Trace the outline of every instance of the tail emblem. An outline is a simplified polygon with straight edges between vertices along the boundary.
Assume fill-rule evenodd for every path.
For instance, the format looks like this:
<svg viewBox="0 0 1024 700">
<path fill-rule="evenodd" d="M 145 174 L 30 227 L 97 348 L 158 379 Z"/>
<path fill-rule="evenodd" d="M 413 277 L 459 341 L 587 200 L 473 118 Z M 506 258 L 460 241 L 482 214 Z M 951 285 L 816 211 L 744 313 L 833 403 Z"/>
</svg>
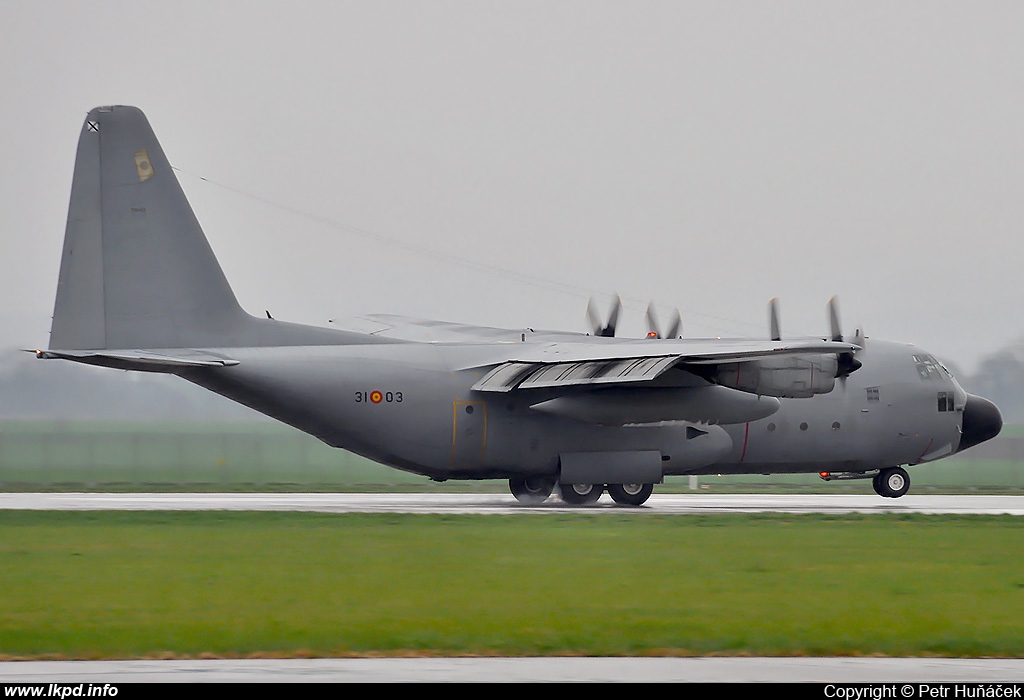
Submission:
<svg viewBox="0 0 1024 700">
<path fill-rule="evenodd" d="M 140 181 L 143 182 L 154 176 L 154 171 L 149 157 L 145 149 L 134 152 L 134 156 Z"/>
</svg>

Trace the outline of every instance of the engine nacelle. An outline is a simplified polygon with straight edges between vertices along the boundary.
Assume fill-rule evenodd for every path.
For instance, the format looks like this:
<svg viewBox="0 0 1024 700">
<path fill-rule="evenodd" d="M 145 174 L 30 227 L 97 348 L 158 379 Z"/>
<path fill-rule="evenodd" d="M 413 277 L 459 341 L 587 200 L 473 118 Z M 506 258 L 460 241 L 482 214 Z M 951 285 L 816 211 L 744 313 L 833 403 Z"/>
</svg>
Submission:
<svg viewBox="0 0 1024 700">
<path fill-rule="evenodd" d="M 721 365 L 709 379 L 717 384 L 749 393 L 782 398 L 805 398 L 832 391 L 839 368 L 838 357 L 834 355 L 787 355 L 780 357 Z"/>
</svg>

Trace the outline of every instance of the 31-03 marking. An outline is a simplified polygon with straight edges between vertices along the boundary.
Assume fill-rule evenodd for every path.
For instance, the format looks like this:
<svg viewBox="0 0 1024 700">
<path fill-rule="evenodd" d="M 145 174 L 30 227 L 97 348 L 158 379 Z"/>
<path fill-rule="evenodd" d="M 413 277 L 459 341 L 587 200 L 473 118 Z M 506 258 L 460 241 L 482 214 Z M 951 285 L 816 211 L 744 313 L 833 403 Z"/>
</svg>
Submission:
<svg viewBox="0 0 1024 700">
<path fill-rule="evenodd" d="M 355 403 L 362 403 L 379 404 L 382 403 L 401 403 L 404 399 L 402 392 L 389 391 L 383 392 L 378 390 L 374 390 L 369 392 L 363 391 L 355 391 Z"/>
</svg>

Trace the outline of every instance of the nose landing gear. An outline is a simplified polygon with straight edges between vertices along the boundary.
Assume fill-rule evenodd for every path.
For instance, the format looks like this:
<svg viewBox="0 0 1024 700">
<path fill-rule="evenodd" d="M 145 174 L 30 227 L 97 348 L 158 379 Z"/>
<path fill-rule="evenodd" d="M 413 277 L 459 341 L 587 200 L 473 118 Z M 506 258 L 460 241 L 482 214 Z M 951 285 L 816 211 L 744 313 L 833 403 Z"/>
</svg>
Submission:
<svg viewBox="0 0 1024 700">
<path fill-rule="evenodd" d="M 878 495 L 888 498 L 898 498 L 906 494 L 910 486 L 910 479 L 908 473 L 902 467 L 893 467 L 880 470 L 872 479 L 873 488 Z"/>
</svg>

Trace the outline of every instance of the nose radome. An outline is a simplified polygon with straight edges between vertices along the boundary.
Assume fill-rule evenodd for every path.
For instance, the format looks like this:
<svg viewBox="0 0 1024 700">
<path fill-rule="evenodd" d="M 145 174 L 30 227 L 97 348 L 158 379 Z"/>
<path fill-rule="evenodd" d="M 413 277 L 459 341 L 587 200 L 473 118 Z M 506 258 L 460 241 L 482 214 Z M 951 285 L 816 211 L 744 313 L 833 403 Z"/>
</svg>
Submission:
<svg viewBox="0 0 1024 700">
<path fill-rule="evenodd" d="M 1001 430 L 1003 423 L 1001 415 L 995 404 L 979 396 L 968 394 L 966 404 L 963 411 L 961 440 L 957 452 L 962 451 L 996 436 Z"/>
</svg>

